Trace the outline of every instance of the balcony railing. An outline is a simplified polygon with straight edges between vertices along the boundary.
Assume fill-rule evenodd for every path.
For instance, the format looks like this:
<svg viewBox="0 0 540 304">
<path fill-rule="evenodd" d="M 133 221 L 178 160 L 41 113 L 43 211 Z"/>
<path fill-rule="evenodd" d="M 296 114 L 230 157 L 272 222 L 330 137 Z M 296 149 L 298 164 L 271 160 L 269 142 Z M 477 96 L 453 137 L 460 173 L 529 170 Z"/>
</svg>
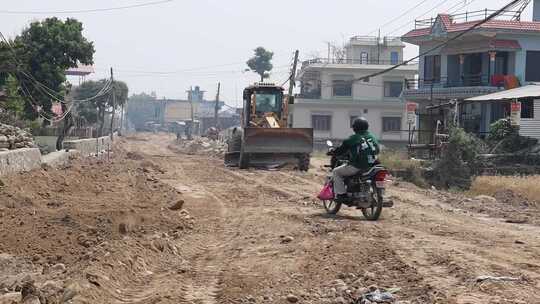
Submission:
<svg viewBox="0 0 540 304">
<path fill-rule="evenodd" d="M 302 62 L 302 68 L 315 64 L 326 64 L 324 65 L 333 64 L 345 64 L 368 65 L 392 65 L 401 64 L 405 61 L 401 60 L 387 60 L 379 59 L 381 60 L 373 59 L 368 60 L 356 59 L 340 59 L 317 58 L 308 60 Z M 416 65 L 419 63 L 416 61 L 407 63 L 407 65 Z"/>
<path fill-rule="evenodd" d="M 400 45 L 402 44 L 401 37 L 397 37 L 389 36 L 378 38 L 380 37 L 368 36 L 363 36 L 357 35 L 359 36 L 354 36 L 350 38 L 350 42 L 357 42 L 361 44 L 364 43 L 372 45 L 377 45 L 377 43 L 381 44 L 382 45 Z"/>
<path fill-rule="evenodd" d="M 458 78 L 450 78 L 446 77 L 426 79 L 405 79 L 405 88 L 410 90 L 411 89 L 439 88 L 466 87 L 492 86 L 495 87 L 500 84 L 494 82 L 493 76 L 481 74 L 482 75 L 464 75 Z"/>
<path fill-rule="evenodd" d="M 472 21 L 479 21 L 487 19 L 492 13 L 496 12 L 496 10 L 483 9 L 485 10 L 474 11 L 451 15 L 450 18 L 452 23 L 460 23 Z M 520 20 L 521 15 L 521 11 L 512 11 L 508 10 L 500 13 L 497 17 L 497 19 L 502 20 Z M 415 20 L 415 29 L 426 28 L 431 28 L 437 19 L 432 17 L 428 19 Z"/>
</svg>

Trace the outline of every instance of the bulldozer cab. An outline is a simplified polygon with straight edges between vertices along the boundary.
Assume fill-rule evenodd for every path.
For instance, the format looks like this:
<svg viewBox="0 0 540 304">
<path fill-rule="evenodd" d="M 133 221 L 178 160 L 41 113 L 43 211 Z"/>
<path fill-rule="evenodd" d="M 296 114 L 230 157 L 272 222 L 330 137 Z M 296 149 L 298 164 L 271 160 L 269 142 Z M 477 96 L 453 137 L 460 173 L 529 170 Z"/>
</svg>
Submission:
<svg viewBox="0 0 540 304">
<path fill-rule="evenodd" d="M 286 113 L 284 113 L 283 94 L 283 88 L 270 84 L 261 83 L 249 87 L 244 90 L 244 113 L 243 126 L 249 126 L 258 125 L 264 117 L 272 116 L 277 120 L 281 120 L 286 117 Z"/>
</svg>

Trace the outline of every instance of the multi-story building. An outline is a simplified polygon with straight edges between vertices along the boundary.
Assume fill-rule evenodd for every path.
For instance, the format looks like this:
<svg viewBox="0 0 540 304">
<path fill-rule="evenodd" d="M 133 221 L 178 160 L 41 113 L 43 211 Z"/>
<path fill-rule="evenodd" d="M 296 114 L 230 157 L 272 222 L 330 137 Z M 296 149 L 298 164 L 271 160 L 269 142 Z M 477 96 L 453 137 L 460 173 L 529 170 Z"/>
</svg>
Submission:
<svg viewBox="0 0 540 304">
<path fill-rule="evenodd" d="M 467 102 L 466 99 L 492 93 L 522 85 L 540 81 L 540 0 L 534 0 L 533 21 L 521 21 L 521 11 L 505 11 L 495 18 L 473 29 L 474 25 L 488 16 L 494 11 L 485 10 L 454 15 L 440 14 L 435 18 L 415 21 L 415 28 L 401 38 L 404 42 L 419 45 L 420 51 L 418 78 L 408 80 L 403 95 L 404 99 L 418 103 L 420 118 L 416 127 L 421 130 L 433 130 L 438 120 L 442 120 L 445 113 L 449 108 L 457 109 L 457 121 L 468 131 L 482 135 L 489 131 L 489 125 L 498 119 L 509 116 L 510 106 L 509 102 Z M 530 124 L 540 125 L 534 121 L 540 119 L 540 113 L 534 114 L 533 108 L 540 109 L 540 101 L 522 100 L 522 129 L 526 134 Z M 459 39 L 448 41 L 453 37 L 469 30 Z M 439 48 L 433 48 L 440 44 L 444 45 Z"/>
<path fill-rule="evenodd" d="M 401 96 L 405 78 L 414 78 L 417 72 L 417 65 L 404 65 L 382 75 L 359 81 L 355 79 L 384 70 L 403 61 L 403 53 L 404 45 L 399 38 L 388 37 L 381 39 L 374 37 L 362 37 L 358 36 L 350 39 L 349 43 L 345 46 L 344 58 L 338 59 L 314 59 L 303 62 L 299 76 L 301 84 L 301 92 L 297 97 L 292 111 L 291 120 L 294 127 L 313 127 L 315 140 L 320 142 L 327 139 L 342 140 L 351 135 L 350 123 L 354 118 L 362 116 L 369 120 L 372 132 L 384 142 L 402 142 L 407 140 L 407 134 L 405 130 L 404 106 Z"/>
</svg>

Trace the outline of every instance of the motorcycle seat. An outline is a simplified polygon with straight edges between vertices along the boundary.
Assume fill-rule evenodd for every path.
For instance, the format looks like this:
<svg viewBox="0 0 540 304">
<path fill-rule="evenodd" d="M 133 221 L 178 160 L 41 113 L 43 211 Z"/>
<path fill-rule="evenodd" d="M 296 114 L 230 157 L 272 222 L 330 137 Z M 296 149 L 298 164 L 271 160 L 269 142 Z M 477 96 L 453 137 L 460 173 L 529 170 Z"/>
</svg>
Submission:
<svg viewBox="0 0 540 304">
<path fill-rule="evenodd" d="M 360 172 L 357 174 L 352 177 L 368 177 L 372 175 L 372 174 L 383 167 L 377 165 L 372 167 L 367 171 L 365 172 Z"/>
</svg>

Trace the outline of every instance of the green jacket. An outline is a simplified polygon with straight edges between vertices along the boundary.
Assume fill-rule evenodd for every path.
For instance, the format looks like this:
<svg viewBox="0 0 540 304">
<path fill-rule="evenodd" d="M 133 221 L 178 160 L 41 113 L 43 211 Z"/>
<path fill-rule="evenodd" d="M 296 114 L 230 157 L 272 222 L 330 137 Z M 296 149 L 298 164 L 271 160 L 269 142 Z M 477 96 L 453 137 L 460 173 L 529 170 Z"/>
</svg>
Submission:
<svg viewBox="0 0 540 304">
<path fill-rule="evenodd" d="M 375 136 L 368 131 L 356 133 L 345 140 L 340 147 L 336 149 L 336 154 L 350 153 L 350 164 L 359 169 L 365 170 L 371 168 L 374 164 L 380 151 L 378 141 Z"/>
</svg>

